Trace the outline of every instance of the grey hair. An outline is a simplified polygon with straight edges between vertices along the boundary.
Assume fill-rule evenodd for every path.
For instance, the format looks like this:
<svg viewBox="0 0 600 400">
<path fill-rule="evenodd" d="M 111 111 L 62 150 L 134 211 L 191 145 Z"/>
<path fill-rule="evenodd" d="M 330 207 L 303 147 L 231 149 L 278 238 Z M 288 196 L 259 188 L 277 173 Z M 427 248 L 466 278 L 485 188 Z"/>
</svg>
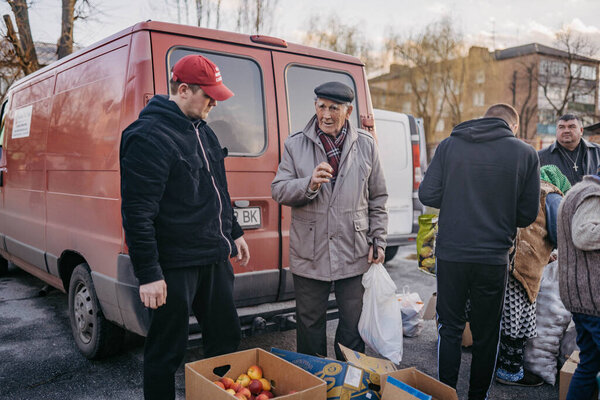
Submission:
<svg viewBox="0 0 600 400">
<path fill-rule="evenodd" d="M 350 102 L 347 102 L 343 103 L 337 103 L 343 105 L 347 107 L 352 106 L 352 103 Z M 314 100 L 316 103 L 319 98 L 318 96 L 317 96 L 316 97 L 315 95 Z"/>
</svg>

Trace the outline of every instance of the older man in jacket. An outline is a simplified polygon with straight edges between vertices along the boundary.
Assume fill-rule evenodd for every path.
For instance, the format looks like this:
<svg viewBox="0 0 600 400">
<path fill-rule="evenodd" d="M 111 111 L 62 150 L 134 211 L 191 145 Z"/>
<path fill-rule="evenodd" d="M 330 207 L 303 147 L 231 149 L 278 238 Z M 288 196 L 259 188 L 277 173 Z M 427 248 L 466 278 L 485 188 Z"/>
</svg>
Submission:
<svg viewBox="0 0 600 400">
<path fill-rule="evenodd" d="M 316 113 L 301 132 L 293 134 L 286 140 L 284 153 L 272 186 L 272 197 L 281 204 L 293 207 L 290 234 L 290 268 L 293 275 L 296 299 L 297 335 L 297 350 L 304 354 L 327 356 L 326 313 L 329 293 L 333 282 L 339 313 L 339 321 L 334 346 L 337 359 L 343 359 L 338 343 L 360 352 L 364 350 L 364 343 L 357 330 L 363 296 L 362 277 L 372 263 L 383 262 L 386 244 L 387 214 L 386 208 L 387 192 L 376 144 L 371 135 L 350 125 L 349 120 L 353 107 L 354 91 L 340 82 L 327 82 L 315 88 L 316 99 L 315 104 Z"/>
</svg>

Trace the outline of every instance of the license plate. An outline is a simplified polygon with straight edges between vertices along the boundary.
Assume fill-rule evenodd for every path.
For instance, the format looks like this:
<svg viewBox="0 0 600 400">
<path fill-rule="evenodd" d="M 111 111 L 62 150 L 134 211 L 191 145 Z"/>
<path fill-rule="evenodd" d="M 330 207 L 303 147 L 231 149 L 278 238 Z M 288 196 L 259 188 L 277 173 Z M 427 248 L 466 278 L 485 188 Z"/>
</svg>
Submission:
<svg viewBox="0 0 600 400">
<path fill-rule="evenodd" d="M 234 208 L 234 213 L 240 226 L 245 229 L 260 228 L 261 224 L 261 211 L 260 207 L 246 207 L 244 208 Z"/>
</svg>

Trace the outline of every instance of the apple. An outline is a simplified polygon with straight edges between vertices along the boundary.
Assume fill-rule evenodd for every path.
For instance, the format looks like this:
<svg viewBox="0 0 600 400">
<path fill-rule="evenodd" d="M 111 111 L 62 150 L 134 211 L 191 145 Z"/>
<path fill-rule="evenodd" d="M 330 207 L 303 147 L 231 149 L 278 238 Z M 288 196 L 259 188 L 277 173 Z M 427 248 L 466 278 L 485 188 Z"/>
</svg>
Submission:
<svg viewBox="0 0 600 400">
<path fill-rule="evenodd" d="M 257 365 L 254 365 L 248 368 L 247 375 L 252 379 L 257 380 L 263 377 L 263 372 L 261 367 Z"/>
<path fill-rule="evenodd" d="M 293 394 L 298 392 L 296 390 L 292 390 L 287 393 L 288 394 Z"/>
<path fill-rule="evenodd" d="M 240 393 L 242 394 L 248 398 L 252 397 L 251 396 L 251 393 L 249 389 L 244 387 L 243 387 L 236 393 Z"/>
<path fill-rule="evenodd" d="M 264 378 L 261 378 L 259 379 L 263 386 L 263 391 L 269 391 L 271 390 L 271 386 L 269 381 L 268 380 Z"/>
<path fill-rule="evenodd" d="M 252 394 L 258 394 L 263 391 L 263 386 L 261 381 L 256 379 L 253 379 L 248 386 L 248 388 Z"/>
<path fill-rule="evenodd" d="M 268 399 L 274 398 L 275 397 L 273 393 L 271 391 L 267 390 L 263 390 L 260 394 L 260 395 L 264 395 L 267 396 Z"/>
<path fill-rule="evenodd" d="M 246 374 L 242 374 L 237 378 L 236 382 L 239 382 L 243 387 L 247 387 L 249 384 L 251 380 L 251 378 Z"/>
<path fill-rule="evenodd" d="M 236 398 L 240 400 L 248 400 L 248 398 L 242 394 L 241 393 L 237 393 L 233 396 Z"/>
<path fill-rule="evenodd" d="M 236 393 L 240 391 L 243 387 L 240 383 L 236 381 L 237 382 L 232 383 L 230 387 L 230 389 L 233 389 Z"/>
<path fill-rule="evenodd" d="M 234 383 L 233 379 L 232 379 L 228 377 L 222 377 L 220 380 L 220 381 L 224 386 L 225 389 L 229 389 L 232 384 Z"/>
<path fill-rule="evenodd" d="M 234 395 L 237 393 L 232 389 L 226 389 L 226 392 L 232 395 Z"/>
<path fill-rule="evenodd" d="M 218 386 L 222 389 L 225 389 L 224 384 L 220 381 L 214 381 L 213 383 Z"/>
<path fill-rule="evenodd" d="M 267 395 L 263 394 L 259 394 L 256 398 L 255 400 L 268 400 L 270 399 Z"/>
</svg>

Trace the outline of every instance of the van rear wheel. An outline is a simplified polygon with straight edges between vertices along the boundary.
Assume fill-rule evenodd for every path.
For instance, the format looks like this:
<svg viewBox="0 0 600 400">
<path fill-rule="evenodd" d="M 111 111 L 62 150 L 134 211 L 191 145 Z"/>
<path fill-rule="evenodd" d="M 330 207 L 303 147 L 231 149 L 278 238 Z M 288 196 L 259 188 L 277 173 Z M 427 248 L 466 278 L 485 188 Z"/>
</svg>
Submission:
<svg viewBox="0 0 600 400">
<path fill-rule="evenodd" d="M 385 254 L 385 261 L 391 261 L 397 253 L 398 251 L 398 246 L 393 246 L 389 247 L 386 247 Z"/>
<path fill-rule="evenodd" d="M 69 286 L 69 314 L 72 331 L 77 347 L 84 356 L 89 359 L 99 359 L 116 353 L 121 350 L 124 336 L 124 330 L 108 321 L 103 314 L 97 298 L 88 265 L 84 263 L 77 266 L 72 275 Z"/>
</svg>

